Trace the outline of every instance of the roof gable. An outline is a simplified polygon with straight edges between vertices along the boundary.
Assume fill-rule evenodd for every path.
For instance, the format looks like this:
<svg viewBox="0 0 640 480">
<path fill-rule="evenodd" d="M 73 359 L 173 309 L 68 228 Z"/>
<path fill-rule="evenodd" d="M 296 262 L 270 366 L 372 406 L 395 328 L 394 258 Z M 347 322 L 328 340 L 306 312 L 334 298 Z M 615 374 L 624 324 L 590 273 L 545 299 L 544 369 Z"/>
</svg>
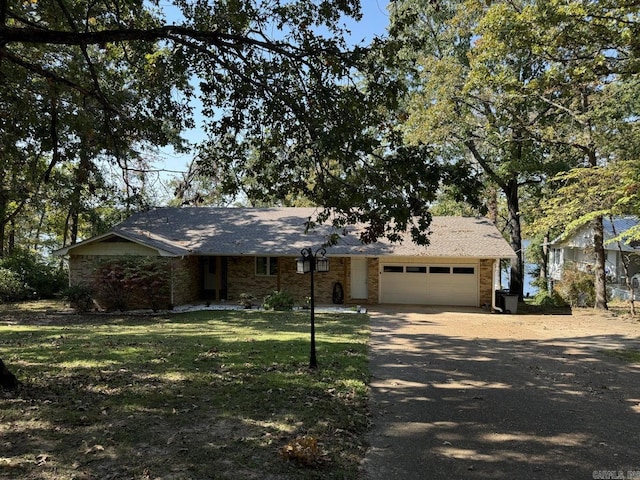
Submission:
<svg viewBox="0 0 640 480">
<path fill-rule="evenodd" d="M 72 250 L 76 254 L 82 255 L 86 251 L 95 251 L 95 247 L 106 244 L 107 248 L 103 247 L 105 251 L 109 251 L 116 250 L 108 248 L 108 245 L 122 241 L 131 243 L 151 250 L 161 256 L 180 256 L 188 253 L 178 246 L 169 244 L 161 240 L 154 240 L 150 235 L 142 236 L 137 236 L 124 231 L 121 232 L 111 231 L 106 233 L 66 247 L 54 251 L 53 254 L 61 256 L 69 254 Z"/>
<path fill-rule="evenodd" d="M 637 216 L 619 216 L 613 218 L 613 222 L 610 218 L 603 218 L 604 237 L 605 249 L 614 250 L 618 250 L 618 244 L 613 240 L 618 237 L 622 238 L 621 246 L 624 251 L 638 251 L 637 242 L 626 243 L 625 238 L 625 233 L 639 230 L 640 222 Z M 569 236 L 560 235 L 548 244 L 557 248 L 567 247 L 584 248 L 593 246 L 593 238 L 594 234 L 593 229 L 590 224 L 586 224 Z"/>
</svg>

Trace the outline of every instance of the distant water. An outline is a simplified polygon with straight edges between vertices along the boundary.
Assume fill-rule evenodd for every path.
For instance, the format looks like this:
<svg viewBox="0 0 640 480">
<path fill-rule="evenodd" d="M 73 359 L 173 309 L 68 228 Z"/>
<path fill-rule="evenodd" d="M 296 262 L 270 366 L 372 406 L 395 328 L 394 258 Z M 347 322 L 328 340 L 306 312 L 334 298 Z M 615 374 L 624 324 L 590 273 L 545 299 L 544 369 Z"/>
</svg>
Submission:
<svg viewBox="0 0 640 480">
<path fill-rule="evenodd" d="M 537 278 L 528 272 L 532 271 L 536 266 L 535 264 L 525 263 L 524 269 L 525 269 L 524 287 L 523 290 L 524 295 L 534 296 L 538 291 L 537 287 L 533 286 L 533 281 Z M 510 273 L 508 268 L 505 272 L 504 268 L 501 273 L 501 280 L 503 288 L 506 289 L 509 287 L 509 283 Z M 523 240 L 523 247 L 526 251 L 530 243 L 530 240 Z"/>
</svg>

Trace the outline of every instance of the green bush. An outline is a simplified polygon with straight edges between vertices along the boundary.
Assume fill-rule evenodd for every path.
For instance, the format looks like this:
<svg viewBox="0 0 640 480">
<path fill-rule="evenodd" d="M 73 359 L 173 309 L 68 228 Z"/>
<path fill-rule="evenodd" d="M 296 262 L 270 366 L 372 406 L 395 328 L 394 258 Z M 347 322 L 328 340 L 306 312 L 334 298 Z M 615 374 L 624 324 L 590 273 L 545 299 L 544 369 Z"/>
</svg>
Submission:
<svg viewBox="0 0 640 480">
<path fill-rule="evenodd" d="M 25 287 L 25 295 L 19 299 L 32 298 L 51 298 L 60 293 L 65 289 L 67 282 L 67 277 L 66 273 L 58 267 L 47 263 L 43 261 L 36 255 L 24 250 L 17 249 L 0 261 L 0 267 L 14 272 Z"/>
<path fill-rule="evenodd" d="M 64 293 L 65 298 L 71 307 L 81 312 L 87 312 L 93 308 L 93 289 L 89 286 L 85 284 L 76 284 L 68 287 Z"/>
<path fill-rule="evenodd" d="M 264 302 L 264 310 L 270 310 L 283 311 L 292 310 L 294 305 L 294 300 L 292 295 L 287 292 L 283 291 L 275 291 L 265 297 Z"/>
<path fill-rule="evenodd" d="M 562 281 L 555 286 L 556 290 L 563 300 L 571 306 L 589 307 L 595 306 L 595 279 L 593 274 L 574 269 L 566 268 L 563 272 L 562 277 Z"/>
<path fill-rule="evenodd" d="M 566 307 L 567 303 L 558 292 L 554 290 L 552 294 L 549 294 L 545 289 L 544 291 L 540 290 L 533 298 L 532 304 L 541 306 L 546 307 Z"/>
<path fill-rule="evenodd" d="M 30 291 L 27 285 L 23 282 L 18 274 L 9 269 L 0 267 L 0 302 L 10 302 L 23 300 L 29 297 Z"/>
<path fill-rule="evenodd" d="M 253 306 L 253 301 L 254 303 L 255 298 L 253 295 L 246 293 L 242 293 L 239 295 L 238 306 L 239 304 L 242 308 L 249 309 Z"/>
</svg>

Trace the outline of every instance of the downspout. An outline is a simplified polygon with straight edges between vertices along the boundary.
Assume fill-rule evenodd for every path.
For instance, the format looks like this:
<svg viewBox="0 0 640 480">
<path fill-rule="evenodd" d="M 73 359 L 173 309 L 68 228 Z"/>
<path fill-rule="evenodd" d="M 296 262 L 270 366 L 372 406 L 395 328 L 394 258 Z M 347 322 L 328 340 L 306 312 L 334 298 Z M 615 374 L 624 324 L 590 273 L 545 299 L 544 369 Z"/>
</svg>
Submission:
<svg viewBox="0 0 640 480">
<path fill-rule="evenodd" d="M 501 286 L 500 273 L 500 259 L 494 259 L 493 266 L 492 290 L 491 294 L 492 298 L 492 311 L 495 312 L 503 313 L 503 309 L 496 305 L 496 296 L 495 292 L 498 290 L 497 286 Z"/>
</svg>

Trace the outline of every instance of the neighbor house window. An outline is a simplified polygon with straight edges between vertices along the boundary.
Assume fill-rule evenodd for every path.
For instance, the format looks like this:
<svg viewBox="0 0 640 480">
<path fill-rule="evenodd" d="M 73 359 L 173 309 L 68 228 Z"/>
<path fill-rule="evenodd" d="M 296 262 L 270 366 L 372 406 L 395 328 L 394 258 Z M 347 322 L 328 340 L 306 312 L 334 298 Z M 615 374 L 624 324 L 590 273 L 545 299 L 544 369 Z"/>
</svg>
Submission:
<svg viewBox="0 0 640 480">
<path fill-rule="evenodd" d="M 256 275 L 277 275 L 278 271 L 278 257 L 256 257 Z"/>
</svg>

